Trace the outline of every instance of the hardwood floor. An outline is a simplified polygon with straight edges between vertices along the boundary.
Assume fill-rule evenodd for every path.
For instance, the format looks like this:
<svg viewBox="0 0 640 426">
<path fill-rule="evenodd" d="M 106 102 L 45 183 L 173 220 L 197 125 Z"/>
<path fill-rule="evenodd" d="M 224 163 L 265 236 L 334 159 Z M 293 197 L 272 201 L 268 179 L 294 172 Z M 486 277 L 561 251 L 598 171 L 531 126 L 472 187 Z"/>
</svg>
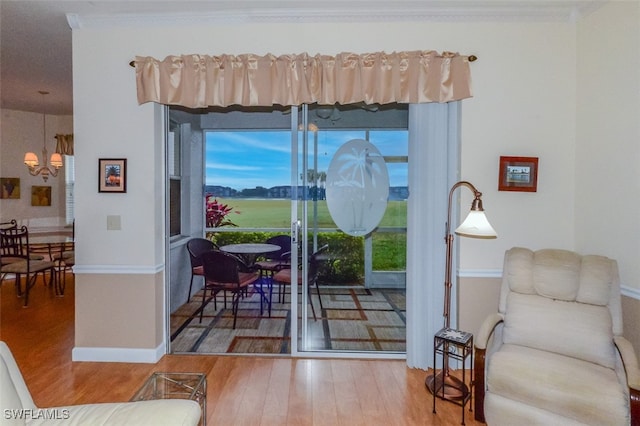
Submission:
<svg viewBox="0 0 640 426">
<path fill-rule="evenodd" d="M 38 282 L 31 293 L 29 307 L 23 308 L 21 299 L 16 298 L 13 280 L 4 281 L 0 290 L 0 336 L 11 348 L 37 406 L 48 407 L 85 403 L 127 401 L 153 371 L 202 372 L 207 374 L 207 425 L 460 425 L 461 407 L 438 399 L 436 414 L 432 413 L 432 396 L 424 387 L 425 371 L 407 368 L 405 361 L 386 360 L 296 359 L 292 358 L 196 355 L 167 355 L 154 364 L 71 362 L 71 353 L 74 342 L 74 299 L 73 278 L 69 275 L 65 297 L 55 297 L 53 290 Z M 475 421 L 467 406 L 465 416 L 466 425 L 482 425 Z"/>
</svg>

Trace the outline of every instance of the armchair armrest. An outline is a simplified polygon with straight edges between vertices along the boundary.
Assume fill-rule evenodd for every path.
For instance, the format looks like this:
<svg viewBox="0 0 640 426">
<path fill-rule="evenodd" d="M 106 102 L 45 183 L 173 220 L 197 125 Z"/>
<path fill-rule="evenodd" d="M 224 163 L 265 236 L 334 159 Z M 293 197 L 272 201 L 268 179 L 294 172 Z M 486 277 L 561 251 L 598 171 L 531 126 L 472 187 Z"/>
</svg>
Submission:
<svg viewBox="0 0 640 426">
<path fill-rule="evenodd" d="M 27 424 L 34 426 L 39 425 L 43 426 L 64 424 L 83 425 L 89 424 L 114 425 L 133 424 L 143 426 L 169 425 L 174 426 L 194 426 L 199 424 L 202 414 L 199 404 L 195 401 L 180 399 L 162 399 L 156 400 L 131 402 L 87 404 L 52 408 L 47 409 L 56 413 L 56 418 L 36 418 Z"/>
<path fill-rule="evenodd" d="M 474 346 L 478 349 L 486 350 L 489 340 L 495 328 L 498 324 L 504 320 L 504 316 L 498 313 L 494 313 L 486 318 L 480 328 L 474 341 Z"/>
<path fill-rule="evenodd" d="M 622 360 L 624 367 L 629 388 L 630 402 L 630 409 L 631 425 L 636 425 L 640 424 L 640 370 L 638 366 L 638 361 L 633 347 L 627 339 L 621 336 L 614 336 L 614 341 Z"/>
<path fill-rule="evenodd" d="M 633 347 L 627 339 L 621 336 L 614 336 L 614 342 L 620 354 L 625 369 L 628 385 L 631 388 L 640 391 L 640 369 L 638 366 L 638 361 Z"/>
<path fill-rule="evenodd" d="M 477 421 L 485 422 L 484 409 L 485 387 L 485 372 L 486 348 L 496 326 L 504 320 L 504 316 L 498 313 L 494 313 L 487 317 L 482 324 L 474 341 L 475 352 L 474 363 L 474 372 L 475 382 L 473 387 L 475 395 L 474 402 L 475 406 L 475 410 L 474 416 Z"/>
</svg>

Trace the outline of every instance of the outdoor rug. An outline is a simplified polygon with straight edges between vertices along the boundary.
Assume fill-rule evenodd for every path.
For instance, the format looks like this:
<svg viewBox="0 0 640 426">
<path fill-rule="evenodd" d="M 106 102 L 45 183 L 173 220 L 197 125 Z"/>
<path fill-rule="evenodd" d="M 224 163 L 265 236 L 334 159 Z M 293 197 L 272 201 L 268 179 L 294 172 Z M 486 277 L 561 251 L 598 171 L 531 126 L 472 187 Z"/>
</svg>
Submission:
<svg viewBox="0 0 640 426">
<path fill-rule="evenodd" d="M 191 353 L 286 354 L 290 353 L 291 314 L 288 294 L 284 303 L 280 303 L 275 287 L 270 317 L 265 306 L 262 316 L 260 312 L 260 298 L 258 293 L 249 293 L 240 302 L 236 326 L 234 330 L 230 295 L 225 310 L 222 292 L 217 295 L 217 310 L 212 299 L 205 304 L 201 323 L 202 291 L 194 295 L 189 302 L 182 306 L 171 315 L 171 349 L 173 353 Z M 312 351 L 323 350 L 406 352 L 405 321 L 406 314 L 405 291 L 393 289 L 366 289 L 362 287 L 321 286 L 322 311 L 314 288 L 311 294 L 318 318 L 314 320 L 311 309 L 308 309 L 309 338 L 304 349 L 299 342 L 299 348 Z"/>
</svg>

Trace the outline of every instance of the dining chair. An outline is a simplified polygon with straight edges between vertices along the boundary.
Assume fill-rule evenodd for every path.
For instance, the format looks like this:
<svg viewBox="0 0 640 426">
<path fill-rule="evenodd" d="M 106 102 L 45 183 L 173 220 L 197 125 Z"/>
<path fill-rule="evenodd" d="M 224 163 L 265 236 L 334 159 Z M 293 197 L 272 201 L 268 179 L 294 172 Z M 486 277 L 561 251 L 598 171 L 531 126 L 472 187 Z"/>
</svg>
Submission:
<svg viewBox="0 0 640 426">
<path fill-rule="evenodd" d="M 0 222 L 0 230 L 17 229 L 18 225 L 16 219 L 12 219 L 5 222 Z M 44 256 L 33 252 L 31 249 L 30 254 L 31 260 L 43 260 Z M 9 263 L 14 260 L 9 256 L 5 256 L 1 262 L 4 264 Z M 0 284 L 2 281 L 2 275 L 0 275 Z M 2 250 L 2 246 L 0 244 L 0 250 Z"/>
<path fill-rule="evenodd" d="M 12 258 L 8 256 L 9 252 L 8 248 L 4 246 L 2 239 L 0 239 L 0 266 L 10 263 L 17 260 Z M 9 220 L 11 221 L 0 222 L 0 230 L 17 229 L 17 221 L 14 219 Z M 0 285 L 7 273 L 1 272 L 0 268 Z"/>
<path fill-rule="evenodd" d="M 11 258 L 8 256 L 9 252 L 9 247 L 5 247 L 2 240 L 0 240 L 0 264 L 3 265 L 9 263 L 16 260 Z M 14 219 L 6 222 L 0 222 L 0 230 L 17 229 L 17 221 Z M 0 281 L 1 283 L 1 278 Z"/>
<path fill-rule="evenodd" d="M 200 322 L 202 322 L 204 309 L 209 300 L 216 298 L 216 294 L 221 291 L 227 291 L 232 293 L 233 330 L 236 326 L 239 303 L 240 299 L 249 287 L 260 279 L 260 274 L 258 271 L 250 272 L 243 272 L 244 268 L 241 261 L 237 257 L 221 251 L 212 250 L 202 253 L 201 257 L 205 281 L 204 285 L 202 303 L 200 311 Z M 211 292 L 211 296 L 207 300 L 207 291 Z"/>
<path fill-rule="evenodd" d="M 0 222 L 0 229 L 4 229 L 17 228 L 17 223 L 16 219 L 11 219 L 11 220 L 3 222 Z"/>
<path fill-rule="evenodd" d="M 57 274 L 56 283 L 59 295 L 63 295 L 66 285 L 66 275 L 67 271 L 73 271 L 73 267 L 75 264 L 75 252 L 73 243 L 63 243 L 59 252 L 53 255 L 53 260 L 56 266 Z"/>
<path fill-rule="evenodd" d="M 323 309 L 322 300 L 318 284 L 319 266 L 321 259 L 321 255 L 327 251 L 329 247 L 327 243 L 310 255 L 308 260 L 307 275 L 308 289 L 307 287 L 309 301 L 314 319 L 317 320 L 317 317 L 311 295 L 311 285 L 315 286 L 320 305 L 321 313 Z M 286 286 L 291 287 L 292 275 L 290 266 L 287 268 L 282 268 L 274 274 L 273 281 L 281 286 L 282 289 L 280 295 L 283 304 L 286 293 Z M 302 274 L 298 273 L 298 285 L 302 285 Z"/>
<path fill-rule="evenodd" d="M 189 254 L 191 270 L 191 276 L 187 304 L 191 297 L 193 281 L 195 276 L 204 276 L 204 273 L 201 255 L 206 252 L 214 250 L 218 250 L 218 246 L 210 240 L 203 238 L 192 238 L 187 242 L 186 247 Z M 226 307 L 226 294 L 224 302 Z"/>
<path fill-rule="evenodd" d="M 282 269 L 282 265 L 290 264 L 290 260 L 288 255 L 291 251 L 291 237 L 288 235 L 277 235 L 267 239 L 264 243 L 273 244 L 282 247 L 278 251 L 266 253 L 261 259 L 255 262 L 255 266 L 259 267 L 263 276 L 271 276 L 278 270 Z"/>
<path fill-rule="evenodd" d="M 75 264 L 75 220 L 72 226 L 72 237 L 71 241 L 63 243 L 59 246 L 57 248 L 56 252 L 52 254 L 52 259 L 56 265 L 56 269 L 58 274 L 56 283 L 58 286 L 60 295 L 64 294 L 64 292 L 66 285 L 66 271 L 73 271 L 73 267 Z"/>
<path fill-rule="evenodd" d="M 28 307 L 29 295 L 31 288 L 35 285 L 38 273 L 42 273 L 44 279 L 46 271 L 50 273 L 49 284 L 50 286 L 55 279 L 54 274 L 54 269 L 55 265 L 53 261 L 45 260 L 35 260 L 31 258 L 29 243 L 29 233 L 26 225 L 19 228 L 0 229 L 0 272 L 3 278 L 5 274 L 14 274 L 17 294 L 20 298 L 23 294 L 21 286 L 21 276 L 25 275 L 24 307 Z M 7 263 L 1 259 L 10 259 L 11 261 Z M 58 289 L 56 285 L 56 294 L 58 294 Z"/>
</svg>

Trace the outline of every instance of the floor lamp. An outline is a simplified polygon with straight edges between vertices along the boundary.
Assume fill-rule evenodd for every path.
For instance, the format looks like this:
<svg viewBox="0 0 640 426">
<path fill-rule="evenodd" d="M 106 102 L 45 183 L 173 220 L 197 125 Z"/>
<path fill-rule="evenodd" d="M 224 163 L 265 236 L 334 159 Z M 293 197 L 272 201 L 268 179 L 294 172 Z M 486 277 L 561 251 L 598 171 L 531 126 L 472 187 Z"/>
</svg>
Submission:
<svg viewBox="0 0 640 426">
<path fill-rule="evenodd" d="M 469 214 L 464 221 L 454 232 L 460 236 L 485 239 L 495 239 L 497 235 L 485 216 L 481 198 L 482 194 L 468 181 L 459 181 L 453 185 L 449 193 L 448 204 L 448 212 L 445 237 L 446 249 L 445 290 L 443 315 L 445 328 L 450 328 L 451 282 L 453 243 L 454 237 L 451 231 L 451 220 L 453 193 L 459 187 L 466 187 L 474 193 L 474 197 Z M 449 375 L 448 348 L 444 349 L 444 369 L 436 374 L 428 374 L 425 383 L 432 395 L 436 389 L 441 389 L 444 385 L 444 399 L 457 400 L 463 398 L 468 391 L 467 387 L 461 380 Z M 442 396 L 439 391 L 437 396 Z"/>
</svg>

